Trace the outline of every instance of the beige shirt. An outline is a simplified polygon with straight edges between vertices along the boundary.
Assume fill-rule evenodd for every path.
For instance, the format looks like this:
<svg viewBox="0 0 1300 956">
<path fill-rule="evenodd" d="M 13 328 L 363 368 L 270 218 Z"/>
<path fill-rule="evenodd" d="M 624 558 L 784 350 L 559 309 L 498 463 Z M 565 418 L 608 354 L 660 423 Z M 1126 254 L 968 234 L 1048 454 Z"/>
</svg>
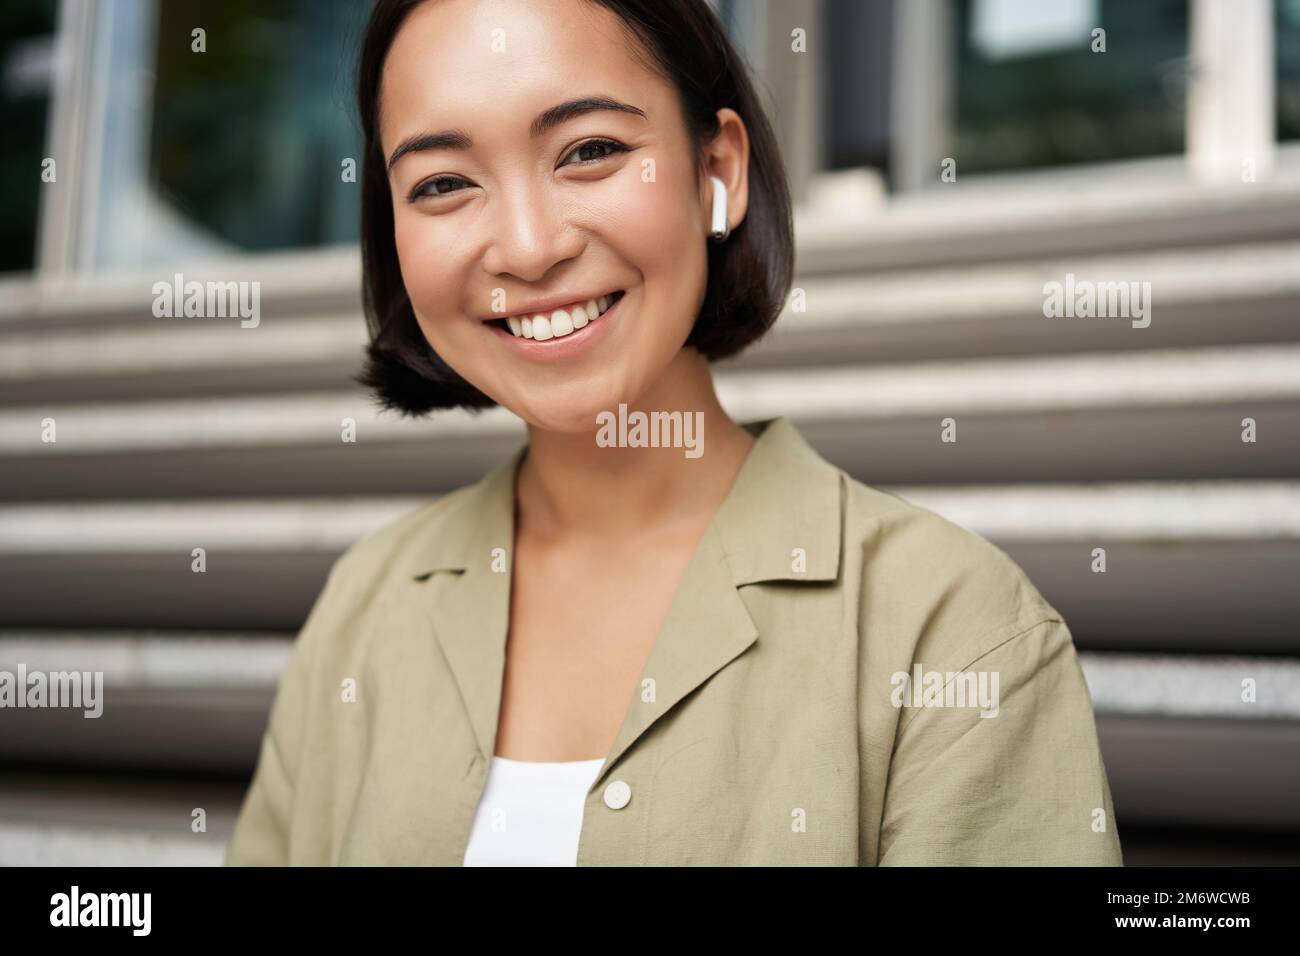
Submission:
<svg viewBox="0 0 1300 956">
<path fill-rule="evenodd" d="M 1088 692 L 1067 625 L 1003 551 L 935 514 L 858 482 L 820 457 L 785 417 L 746 425 L 757 438 L 731 490 L 694 551 L 610 751 L 585 798 L 578 865 L 1121 865 L 1121 852 Z M 227 864 L 461 865 L 495 744 L 502 689 L 511 587 L 515 475 L 526 445 L 493 472 L 358 541 L 335 562 L 281 677 L 255 774 L 229 845 Z"/>
</svg>

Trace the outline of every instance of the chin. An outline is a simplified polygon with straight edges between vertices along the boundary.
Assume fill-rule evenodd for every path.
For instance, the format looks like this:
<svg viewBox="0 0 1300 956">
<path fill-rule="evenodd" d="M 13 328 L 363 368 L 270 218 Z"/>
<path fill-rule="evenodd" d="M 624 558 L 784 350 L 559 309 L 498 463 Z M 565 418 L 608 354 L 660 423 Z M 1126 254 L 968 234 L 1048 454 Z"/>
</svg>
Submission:
<svg viewBox="0 0 1300 956">
<path fill-rule="evenodd" d="M 581 434 L 594 432 L 598 427 L 597 416 L 601 411 L 617 407 L 617 400 L 611 404 L 594 402 L 588 398 L 570 403 L 557 403 L 553 401 L 544 403 L 542 408 L 531 407 L 518 415 L 527 423 L 536 428 L 551 432 L 571 434 Z"/>
</svg>

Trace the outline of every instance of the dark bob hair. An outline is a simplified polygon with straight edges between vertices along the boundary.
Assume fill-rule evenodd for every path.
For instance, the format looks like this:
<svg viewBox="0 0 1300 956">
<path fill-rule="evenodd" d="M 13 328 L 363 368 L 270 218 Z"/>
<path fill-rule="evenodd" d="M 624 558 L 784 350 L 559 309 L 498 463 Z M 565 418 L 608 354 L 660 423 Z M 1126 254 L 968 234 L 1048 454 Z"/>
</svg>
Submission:
<svg viewBox="0 0 1300 956">
<path fill-rule="evenodd" d="M 729 106 L 745 121 L 750 140 L 748 213 L 723 244 L 701 237 L 708 247 L 708 281 L 703 305 L 686 343 L 712 361 L 735 355 L 766 333 L 780 313 L 793 277 L 793 235 L 790 195 L 777 140 L 742 61 L 706 0 L 587 0 L 613 11 L 650 55 L 654 66 L 676 87 L 695 158 L 695 183 L 705 174 L 703 147 L 718 131 L 716 112 Z M 481 409 L 498 404 L 455 372 L 429 345 L 415 318 L 399 269 L 390 190 L 378 132 L 379 94 L 385 57 L 404 20 L 423 0 L 375 0 L 361 44 L 357 88 L 364 147 L 361 224 L 363 301 L 369 335 L 364 367 L 353 379 L 374 392 L 380 405 L 412 417 L 447 408 Z"/>
</svg>

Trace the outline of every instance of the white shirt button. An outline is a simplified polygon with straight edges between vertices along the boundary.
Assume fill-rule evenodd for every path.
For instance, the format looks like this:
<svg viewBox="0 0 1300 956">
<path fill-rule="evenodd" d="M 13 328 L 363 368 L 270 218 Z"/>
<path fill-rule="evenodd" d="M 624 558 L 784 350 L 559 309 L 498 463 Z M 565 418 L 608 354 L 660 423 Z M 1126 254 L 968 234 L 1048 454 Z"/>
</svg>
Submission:
<svg viewBox="0 0 1300 956">
<path fill-rule="evenodd" d="M 607 785 L 603 794 L 604 803 L 610 808 L 617 810 L 626 806 L 631 798 L 631 788 L 627 783 L 621 780 L 616 780 Z"/>
</svg>

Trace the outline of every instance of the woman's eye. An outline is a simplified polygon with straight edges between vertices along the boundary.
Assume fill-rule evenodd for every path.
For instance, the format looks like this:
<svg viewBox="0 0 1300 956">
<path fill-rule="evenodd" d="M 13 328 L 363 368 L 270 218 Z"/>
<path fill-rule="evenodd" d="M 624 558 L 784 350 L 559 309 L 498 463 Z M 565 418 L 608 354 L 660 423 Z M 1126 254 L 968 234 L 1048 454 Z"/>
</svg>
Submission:
<svg viewBox="0 0 1300 956">
<path fill-rule="evenodd" d="M 567 156 L 579 155 L 578 164 L 582 165 L 594 163 L 615 154 L 629 151 L 627 146 L 612 140 L 597 139 L 584 142 L 575 147 Z M 412 202 L 460 191 L 460 188 L 473 185 L 458 177 L 448 176 L 440 176 L 425 181 L 416 186 L 409 194 L 408 201 Z"/>
<path fill-rule="evenodd" d="M 424 181 L 413 189 L 409 197 L 411 202 L 422 198 L 444 194 L 457 191 L 456 184 L 468 185 L 465 180 L 455 177 L 443 176 Z M 443 185 L 449 185 L 451 188 L 442 188 Z"/>
<path fill-rule="evenodd" d="M 577 161 L 582 164 L 596 162 L 616 153 L 627 151 L 627 147 L 622 144 L 612 140 L 597 139 L 584 142 L 575 147 L 568 155 L 583 154 L 589 151 L 595 151 L 595 155 L 585 155 Z"/>
</svg>

